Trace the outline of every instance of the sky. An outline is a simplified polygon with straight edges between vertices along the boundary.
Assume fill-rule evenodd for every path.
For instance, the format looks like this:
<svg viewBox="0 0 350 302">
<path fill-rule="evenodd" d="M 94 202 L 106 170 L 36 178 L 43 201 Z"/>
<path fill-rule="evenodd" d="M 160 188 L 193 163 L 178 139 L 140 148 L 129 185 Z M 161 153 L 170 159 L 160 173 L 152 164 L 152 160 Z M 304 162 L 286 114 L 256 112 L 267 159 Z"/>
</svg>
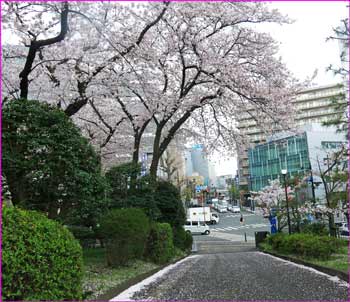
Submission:
<svg viewBox="0 0 350 302">
<path fill-rule="evenodd" d="M 287 67 L 294 75 L 298 79 L 302 81 L 313 76 L 315 70 L 317 70 L 317 74 L 313 81 L 314 86 L 320 86 L 339 82 L 340 78 L 335 78 L 331 72 L 326 72 L 326 68 L 331 64 L 335 66 L 340 66 L 340 50 L 337 41 L 330 41 L 326 42 L 327 37 L 333 34 L 332 29 L 340 25 L 340 20 L 344 19 L 349 16 L 349 9 L 346 7 L 347 1 L 311 1 L 299 2 L 279 1 L 268 4 L 273 8 L 277 8 L 283 15 L 288 15 L 290 19 L 294 19 L 294 23 L 281 25 L 273 24 L 264 25 L 263 31 L 268 32 L 279 44 L 280 49 L 279 53 Z M 236 158 L 225 159 L 218 155 L 214 155 L 213 158 L 215 165 L 217 175 L 236 174 L 237 166 Z"/>
</svg>

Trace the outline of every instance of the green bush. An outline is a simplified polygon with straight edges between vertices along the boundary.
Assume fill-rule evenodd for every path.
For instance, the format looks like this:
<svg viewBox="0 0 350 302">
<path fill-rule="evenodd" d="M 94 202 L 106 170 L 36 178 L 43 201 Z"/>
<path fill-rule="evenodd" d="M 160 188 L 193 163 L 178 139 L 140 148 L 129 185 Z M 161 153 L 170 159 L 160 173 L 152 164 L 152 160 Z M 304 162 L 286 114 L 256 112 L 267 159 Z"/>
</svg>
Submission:
<svg viewBox="0 0 350 302">
<path fill-rule="evenodd" d="M 336 252 L 344 245 L 343 241 L 338 239 L 326 236 L 320 236 L 309 234 L 305 234 L 302 233 L 298 234 L 294 234 L 290 235 L 282 234 L 278 234 L 270 236 L 266 239 L 266 242 L 271 245 L 273 249 L 279 252 L 286 254 L 292 254 L 306 258 L 329 259 L 331 254 Z"/>
<path fill-rule="evenodd" d="M 8 101 L 4 106 L 2 112 L 2 172 L 6 177 L 9 190 L 11 192 L 13 204 L 26 209 L 40 211 L 48 214 L 49 218 L 68 224 L 93 226 L 107 204 L 105 197 L 109 190 L 107 182 L 101 175 L 101 169 L 100 158 L 76 125 L 63 111 L 53 106 L 37 101 L 20 99 Z"/>
<path fill-rule="evenodd" d="M 15 207 L 3 207 L 2 244 L 2 266 L 3 282 L 2 286 L 3 300 L 73 300 L 82 298 L 82 271 L 83 267 L 82 256 L 82 250 L 79 244 L 68 230 L 56 222 L 51 220 L 36 212 L 22 210 Z"/>
<path fill-rule="evenodd" d="M 268 241 L 266 242 L 271 245 L 273 249 L 278 250 L 280 247 L 282 243 L 285 236 L 285 234 L 281 233 L 277 233 L 277 234 L 269 236 L 264 240 Z"/>
<path fill-rule="evenodd" d="M 109 266 L 119 266 L 128 264 L 129 260 L 142 258 L 149 233 L 150 226 L 149 225 L 149 219 L 141 209 L 133 208 L 129 208 L 125 209 L 115 209 L 108 212 L 101 220 L 101 224 L 100 231 L 105 240 L 107 251 L 107 262 Z"/>
<path fill-rule="evenodd" d="M 171 227 L 168 223 L 156 223 L 152 225 L 148 239 L 147 243 L 146 256 L 148 258 L 155 263 L 159 264 L 163 264 L 167 262 L 174 256 L 175 252 L 173 240 L 173 233 Z"/>
<path fill-rule="evenodd" d="M 159 222 L 163 222 L 168 223 L 173 227 L 177 227 L 182 226 L 185 224 L 186 217 L 184 209 L 179 192 L 179 191 L 172 183 L 164 181 L 157 182 L 154 197 L 156 204 L 160 211 L 160 216 L 158 219 Z"/>
<path fill-rule="evenodd" d="M 85 248 L 96 241 L 96 237 L 95 233 L 91 228 L 83 226 L 68 226 L 69 231 L 73 234 L 76 239 L 79 240 L 80 243 L 83 248 Z"/>
<path fill-rule="evenodd" d="M 174 245 L 184 251 L 189 250 L 191 250 L 192 244 L 193 238 L 192 240 L 192 235 L 184 230 L 183 226 L 179 226 L 174 228 L 173 227 L 174 241 Z"/>
<path fill-rule="evenodd" d="M 302 227 L 302 232 L 305 233 L 312 234 L 320 236 L 326 236 L 328 235 L 328 231 L 325 224 L 321 223 L 310 223 L 312 224 L 307 224 Z"/>
<path fill-rule="evenodd" d="M 189 232 L 185 232 L 186 238 L 185 236 L 185 241 L 184 245 L 187 250 L 191 250 L 192 249 L 193 239 L 192 234 Z"/>
</svg>

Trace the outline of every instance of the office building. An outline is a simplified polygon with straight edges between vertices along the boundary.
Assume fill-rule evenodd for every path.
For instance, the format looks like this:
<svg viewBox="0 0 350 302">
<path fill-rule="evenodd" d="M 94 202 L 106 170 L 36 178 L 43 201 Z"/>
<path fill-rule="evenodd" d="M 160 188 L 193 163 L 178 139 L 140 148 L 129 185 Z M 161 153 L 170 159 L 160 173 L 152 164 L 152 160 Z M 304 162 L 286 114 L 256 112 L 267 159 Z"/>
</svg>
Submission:
<svg viewBox="0 0 350 302">
<path fill-rule="evenodd" d="M 191 177 L 193 175 L 197 175 L 202 176 L 204 180 L 204 184 L 202 184 L 206 186 L 210 185 L 209 174 L 209 163 L 207 155 L 205 152 L 203 145 L 199 144 L 197 144 L 188 149 L 185 154 L 186 168 L 186 173 L 187 177 Z"/>
<path fill-rule="evenodd" d="M 250 187 L 251 191 L 258 191 L 269 185 L 269 181 L 281 178 L 281 169 L 287 169 L 289 178 L 298 175 L 311 175 L 311 169 L 313 172 L 313 181 L 321 185 L 315 190 L 316 198 L 324 200 L 324 189 L 321 184 L 321 179 L 318 172 L 326 170 L 328 162 L 328 156 L 333 152 L 342 148 L 346 143 L 344 135 L 336 132 L 334 127 L 323 127 L 319 124 L 310 124 L 302 127 L 298 134 L 292 133 L 281 133 L 268 138 L 266 143 L 257 145 L 248 151 L 249 157 Z"/>
<path fill-rule="evenodd" d="M 298 127 L 314 123 L 320 123 L 332 120 L 336 116 L 344 112 L 335 109 L 333 102 L 333 98 L 343 99 L 344 89 L 342 84 L 334 84 L 325 86 L 309 88 L 301 91 L 293 101 L 295 112 L 295 126 Z M 251 147 L 258 144 L 262 144 L 266 142 L 266 135 L 257 124 L 255 120 L 251 118 L 251 116 L 243 113 L 238 123 L 238 128 L 241 132 L 243 134 L 247 136 Z M 248 190 L 249 180 L 249 172 L 248 149 L 238 149 L 238 163 L 239 183 L 242 188 L 246 187 Z"/>
</svg>

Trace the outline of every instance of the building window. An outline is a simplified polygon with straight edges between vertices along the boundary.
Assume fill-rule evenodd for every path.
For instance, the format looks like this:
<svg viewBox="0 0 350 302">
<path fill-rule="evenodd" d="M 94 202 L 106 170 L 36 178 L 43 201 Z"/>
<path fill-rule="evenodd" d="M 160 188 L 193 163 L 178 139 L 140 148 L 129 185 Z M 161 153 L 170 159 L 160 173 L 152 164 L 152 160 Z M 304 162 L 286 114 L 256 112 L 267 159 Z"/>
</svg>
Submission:
<svg viewBox="0 0 350 302">
<path fill-rule="evenodd" d="M 327 149 L 340 149 L 344 144 L 344 142 L 336 142 L 322 141 L 321 144 L 322 148 Z"/>
</svg>

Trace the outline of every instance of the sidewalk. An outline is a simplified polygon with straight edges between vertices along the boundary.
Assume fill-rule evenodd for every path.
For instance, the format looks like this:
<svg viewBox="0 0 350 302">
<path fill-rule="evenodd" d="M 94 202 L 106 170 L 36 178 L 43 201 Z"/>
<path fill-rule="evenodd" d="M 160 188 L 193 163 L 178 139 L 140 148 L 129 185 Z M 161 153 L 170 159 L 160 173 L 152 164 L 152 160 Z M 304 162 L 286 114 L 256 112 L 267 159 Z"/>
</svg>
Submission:
<svg viewBox="0 0 350 302">
<path fill-rule="evenodd" d="M 244 235 L 231 234 L 227 233 L 217 232 L 213 232 L 208 236 L 211 236 L 217 238 L 228 240 L 234 242 L 244 242 L 245 240 L 245 239 Z M 247 236 L 246 238 L 248 243 L 254 242 L 255 244 L 255 238 L 250 236 Z"/>
</svg>

